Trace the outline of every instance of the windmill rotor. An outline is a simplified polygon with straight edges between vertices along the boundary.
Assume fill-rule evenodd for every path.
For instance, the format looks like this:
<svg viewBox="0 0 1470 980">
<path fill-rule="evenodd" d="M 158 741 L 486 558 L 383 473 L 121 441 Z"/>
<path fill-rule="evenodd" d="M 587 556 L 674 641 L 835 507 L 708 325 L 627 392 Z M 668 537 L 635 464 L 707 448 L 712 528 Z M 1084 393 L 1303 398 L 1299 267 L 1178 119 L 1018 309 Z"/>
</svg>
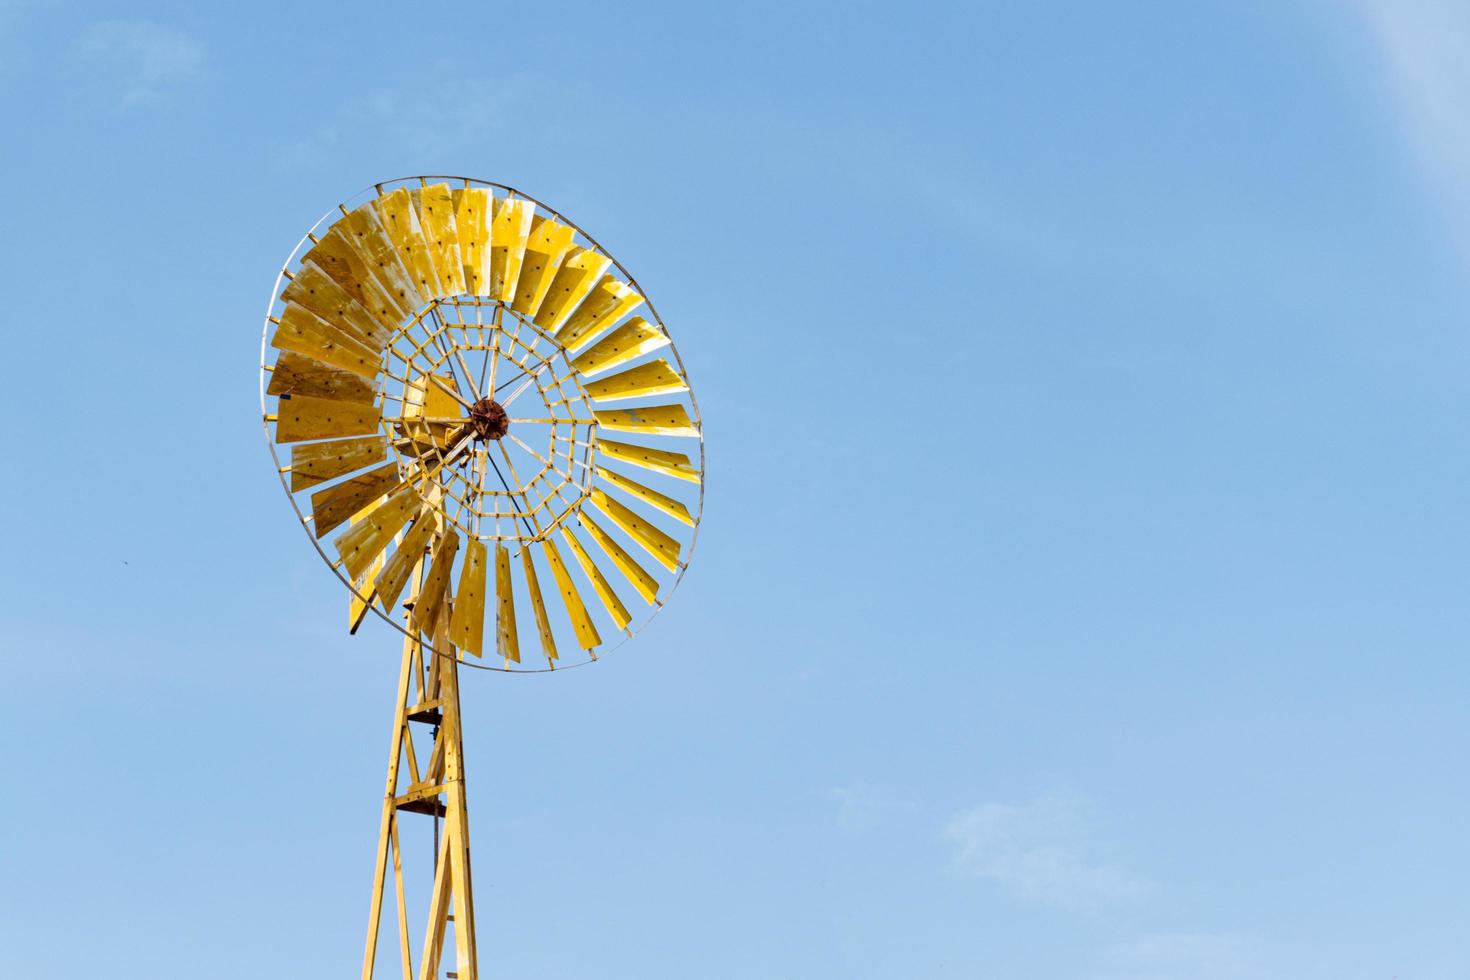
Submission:
<svg viewBox="0 0 1470 980">
<path fill-rule="evenodd" d="M 437 654 L 486 670 L 537 671 L 581 665 L 630 637 L 661 609 L 689 566 L 702 511 L 704 455 L 700 414 L 673 339 L 640 285 L 602 246 L 560 213 L 512 187 L 470 178 L 416 177 L 380 183 L 325 215 L 293 251 L 276 282 L 262 335 L 261 415 L 282 486 L 316 550 L 350 591 L 350 627 L 354 631 L 369 610 Z M 442 641 L 434 629 L 442 616 L 450 627 Z"/>
</svg>

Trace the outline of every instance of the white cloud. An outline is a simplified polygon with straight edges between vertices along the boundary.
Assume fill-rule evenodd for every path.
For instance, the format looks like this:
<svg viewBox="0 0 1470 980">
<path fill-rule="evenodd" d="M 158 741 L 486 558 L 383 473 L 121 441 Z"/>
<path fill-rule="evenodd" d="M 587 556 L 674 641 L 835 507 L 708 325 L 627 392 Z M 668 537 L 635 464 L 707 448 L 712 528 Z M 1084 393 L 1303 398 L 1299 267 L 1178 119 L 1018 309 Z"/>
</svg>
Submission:
<svg viewBox="0 0 1470 980">
<path fill-rule="evenodd" d="M 865 784 L 834 790 L 834 795 L 838 801 L 837 824 L 840 831 L 850 837 L 859 837 L 880 829 L 897 819 L 917 811 L 917 805 L 911 801 L 903 799 L 884 788 Z"/>
<path fill-rule="evenodd" d="M 959 813 L 948 823 L 944 834 L 955 844 L 954 865 L 958 871 L 992 881 L 1016 897 L 1027 902 L 1090 915 L 1137 905 L 1157 892 L 1157 886 L 1122 867 L 1091 858 L 1086 852 L 1081 809 L 1078 805 L 1051 797 L 1020 804 L 987 803 Z"/>
<path fill-rule="evenodd" d="M 1422 164 L 1444 198 L 1466 246 L 1470 248 L 1470 118 L 1464 110 L 1470 99 L 1470 6 L 1462 0 L 1359 0 L 1359 5 L 1382 56 L 1387 75 L 1396 94 L 1408 136 Z"/>
<path fill-rule="evenodd" d="M 76 50 L 82 59 L 103 70 L 114 74 L 120 103 L 125 108 L 159 102 L 178 87 L 203 77 L 206 54 L 204 43 L 178 29 L 149 21 L 113 20 L 93 23 L 81 37 Z"/>
</svg>

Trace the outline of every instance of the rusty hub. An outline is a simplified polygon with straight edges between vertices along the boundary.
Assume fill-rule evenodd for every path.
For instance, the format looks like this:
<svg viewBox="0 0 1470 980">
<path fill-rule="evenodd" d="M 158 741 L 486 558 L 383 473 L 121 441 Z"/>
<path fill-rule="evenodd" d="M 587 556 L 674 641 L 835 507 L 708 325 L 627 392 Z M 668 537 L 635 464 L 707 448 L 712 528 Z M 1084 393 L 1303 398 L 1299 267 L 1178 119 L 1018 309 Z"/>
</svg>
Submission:
<svg viewBox="0 0 1470 980">
<path fill-rule="evenodd" d="M 508 432 L 508 416 L 504 407 L 490 397 L 479 399 L 470 409 L 469 424 L 479 441 L 499 440 Z"/>
</svg>

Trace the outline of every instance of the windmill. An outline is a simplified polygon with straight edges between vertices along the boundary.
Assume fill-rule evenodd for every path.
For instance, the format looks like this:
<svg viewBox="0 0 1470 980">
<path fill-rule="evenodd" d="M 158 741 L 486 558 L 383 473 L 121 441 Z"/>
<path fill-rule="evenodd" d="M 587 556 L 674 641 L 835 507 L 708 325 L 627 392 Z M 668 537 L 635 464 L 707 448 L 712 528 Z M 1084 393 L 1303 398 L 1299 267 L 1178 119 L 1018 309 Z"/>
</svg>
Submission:
<svg viewBox="0 0 1470 980">
<path fill-rule="evenodd" d="M 475 980 L 477 967 L 459 688 L 460 667 L 509 672 L 547 671 L 585 664 L 637 632 L 662 607 L 688 567 L 702 510 L 704 457 L 700 419 L 682 362 L 658 313 L 628 271 L 578 226 L 535 199 L 507 186 L 463 177 L 413 177 L 378 184 L 325 215 L 297 245 L 275 283 L 262 337 L 261 415 L 283 489 L 310 541 L 349 591 L 349 631 L 373 612 L 404 634 L 362 976 L 374 977 L 385 903 L 396 910 L 398 952 L 405 980 L 438 978 L 451 933 L 455 967 L 447 976 Z M 405 890 L 406 835 L 413 820 L 431 824 L 433 840 L 428 907 L 416 951 Z"/>
</svg>

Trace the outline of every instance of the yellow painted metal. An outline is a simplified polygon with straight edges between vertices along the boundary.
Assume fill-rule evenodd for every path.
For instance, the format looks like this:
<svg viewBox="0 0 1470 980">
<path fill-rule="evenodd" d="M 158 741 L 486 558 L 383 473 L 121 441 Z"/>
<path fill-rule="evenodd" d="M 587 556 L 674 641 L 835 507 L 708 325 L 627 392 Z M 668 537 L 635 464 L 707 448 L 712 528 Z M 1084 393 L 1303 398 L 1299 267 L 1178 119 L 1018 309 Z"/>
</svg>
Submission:
<svg viewBox="0 0 1470 980">
<path fill-rule="evenodd" d="M 375 435 L 327 442 L 299 444 L 291 448 L 291 491 L 295 493 L 335 477 L 350 473 L 386 459 L 387 443 L 382 436 Z"/>
<path fill-rule="evenodd" d="M 431 260 L 436 269 L 440 290 L 438 297 L 455 296 L 466 292 L 463 265 L 455 222 L 456 211 L 451 190 L 445 182 L 413 190 L 410 195 L 419 214 L 421 230 L 426 242 Z"/>
<path fill-rule="evenodd" d="M 643 485 L 626 476 L 598 465 L 595 469 L 596 475 L 611 484 L 675 518 L 677 520 L 691 527 L 695 526 L 695 521 L 685 505 L 681 502 Z"/>
<path fill-rule="evenodd" d="M 661 358 L 595 381 L 589 381 L 583 384 L 587 394 L 595 400 L 608 400 L 664 394 L 688 390 L 688 385 L 672 366 Z"/>
<path fill-rule="evenodd" d="M 460 544 L 459 534 L 451 528 L 446 528 L 444 535 L 435 547 L 429 571 L 418 593 L 414 598 L 412 618 L 416 630 L 432 636 L 445 602 L 452 565 Z"/>
<path fill-rule="evenodd" d="M 422 507 L 422 500 L 410 485 L 404 485 L 392 494 L 361 521 L 335 540 L 334 544 L 349 576 L 354 579 L 362 576 L 372 562 L 387 549 L 393 538 Z"/>
<path fill-rule="evenodd" d="M 395 710 L 365 950 L 361 977 L 370 980 L 375 974 L 377 947 L 390 863 L 392 867 L 398 924 L 399 952 L 405 980 L 429 980 L 441 976 L 478 980 L 475 915 L 469 856 L 470 843 L 464 777 L 462 733 L 457 662 L 452 659 L 426 656 L 417 637 L 406 637 Z M 428 917 L 417 971 L 412 961 L 403 883 L 403 864 L 408 850 L 399 846 L 399 815 L 409 809 L 426 810 L 442 817 L 443 826 L 433 858 L 432 884 L 428 898 Z M 414 715 L 425 710 L 437 710 L 431 761 L 425 774 L 418 773 L 411 730 Z M 447 973 L 444 968 L 446 931 L 452 922 L 454 934 L 454 965 Z M 432 640 L 451 650 L 443 626 Z M 403 787 L 403 761 L 407 759 L 409 784 Z"/>
<path fill-rule="evenodd" d="M 405 316 L 411 315 L 425 302 L 417 281 L 404 263 L 372 202 L 368 202 L 341 218 L 335 227 L 342 229 L 354 244 L 359 255 L 371 266 L 374 276 L 382 288 L 393 296 Z"/>
<path fill-rule="evenodd" d="M 609 275 L 604 275 L 597 285 L 554 335 L 554 339 L 570 352 L 575 353 L 642 303 L 644 299 L 632 286 Z"/>
<path fill-rule="evenodd" d="M 540 586 L 530 552 L 530 546 L 522 547 L 521 556 L 529 593 L 544 653 L 552 667 L 558 658 L 556 647 Z"/>
<path fill-rule="evenodd" d="M 601 429 L 638 434 L 684 437 L 697 437 L 701 434 L 681 404 L 672 404 L 619 410 L 593 410 L 593 415 Z"/>
<path fill-rule="evenodd" d="M 271 345 L 277 349 L 293 351 L 373 380 L 380 369 L 381 353 L 373 350 L 299 305 L 288 303 L 278 322 L 278 326 L 271 339 Z"/>
<path fill-rule="evenodd" d="M 649 573 L 614 539 L 593 519 L 590 511 L 583 509 L 578 516 L 579 521 L 586 528 L 593 539 L 603 550 L 614 564 L 626 577 L 647 603 L 655 602 L 659 588 L 658 581 Z"/>
<path fill-rule="evenodd" d="M 641 316 L 636 316 L 614 330 L 593 346 L 572 361 L 572 367 L 584 375 L 595 375 L 627 362 L 650 352 L 669 345 L 670 339 L 656 326 L 649 323 Z"/>
<path fill-rule="evenodd" d="M 369 434 L 377 430 L 380 418 L 380 407 L 373 405 L 304 396 L 294 396 L 289 398 L 283 397 L 278 401 L 275 439 L 276 443 L 289 443 Z"/>
<path fill-rule="evenodd" d="M 449 627 L 450 641 L 462 651 L 478 656 L 482 656 L 483 630 L 485 617 L 487 566 L 488 561 L 486 544 L 473 538 L 467 544 Z"/>
<path fill-rule="evenodd" d="M 627 629 L 632 619 L 626 608 L 599 567 L 592 561 L 582 544 L 564 523 L 558 530 L 568 545 L 582 570 L 592 584 L 595 592 L 620 629 Z"/>
<path fill-rule="evenodd" d="M 397 465 L 391 462 L 312 494 L 312 519 L 316 537 L 320 538 L 344 522 L 371 502 L 385 495 L 400 483 Z"/>
<path fill-rule="evenodd" d="M 344 218 L 329 229 L 303 257 L 303 261 L 316 264 L 360 305 L 382 325 L 393 331 L 411 313 L 397 293 L 379 282 L 371 261 L 359 252 Z"/>
<path fill-rule="evenodd" d="M 623 462 L 690 482 L 700 482 L 700 473 L 688 457 L 679 453 L 623 443 L 611 440 L 598 440 L 597 449 L 609 459 Z"/>
<path fill-rule="evenodd" d="M 281 296 L 284 301 L 298 304 L 322 319 L 335 325 L 361 344 L 376 352 L 383 350 L 391 335 L 391 330 L 380 323 L 345 290 L 313 262 L 304 262 L 294 274 Z"/>
<path fill-rule="evenodd" d="M 508 302 L 512 299 L 521 271 L 534 216 L 534 204 L 528 200 L 504 198 L 499 201 L 492 219 L 491 234 L 491 261 L 490 296 L 502 302 Z"/>
<path fill-rule="evenodd" d="M 497 636 L 497 650 L 507 662 L 520 663 L 518 635 L 514 609 L 513 586 L 510 567 L 509 550 L 502 544 L 497 544 L 496 549 Z"/>
<path fill-rule="evenodd" d="M 482 296 L 489 296 L 491 271 L 490 229 L 494 206 L 493 196 L 488 189 L 473 187 L 455 190 L 456 224 L 466 292 Z"/>
<path fill-rule="evenodd" d="M 580 646 L 590 652 L 601 643 L 601 639 L 569 574 L 553 539 L 548 537 L 542 541 L 545 552 Z"/>
<path fill-rule="evenodd" d="M 299 395 L 370 404 L 376 401 L 381 383 L 296 352 L 288 351 L 282 353 L 274 366 L 267 391 L 269 395 Z"/>
<path fill-rule="evenodd" d="M 420 513 L 377 579 L 376 585 L 377 599 L 385 612 L 391 612 L 413 572 L 419 565 L 436 529 L 436 520 L 430 509 Z"/>
<path fill-rule="evenodd" d="M 459 419 L 462 415 L 460 404 L 445 390 L 445 386 L 451 389 L 458 388 L 452 374 L 435 375 L 443 385 L 434 383 L 426 373 L 418 373 L 405 385 L 401 414 L 404 420 L 421 418 L 436 419 Z M 457 428 L 457 423 L 435 421 L 423 422 L 402 421 L 395 424 L 395 431 L 411 439 L 420 451 L 432 448 L 447 448 L 453 431 Z"/>
<path fill-rule="evenodd" d="M 401 187 L 388 194 L 379 197 L 373 202 L 380 220 L 403 264 L 417 285 L 418 292 L 427 300 L 443 295 L 436 266 L 429 252 L 429 247 L 420 224 L 418 212 L 409 191 Z"/>
<path fill-rule="evenodd" d="M 678 541 L 636 514 L 625 505 L 609 497 L 602 489 L 594 488 L 590 494 L 590 502 L 670 571 L 677 571 L 680 548 Z"/>
<path fill-rule="evenodd" d="M 354 635 L 370 608 L 370 600 L 376 585 L 376 580 L 384 565 L 384 553 L 380 552 L 370 563 L 368 568 L 360 575 L 352 579 L 354 592 L 349 594 L 348 633 Z M 352 518 L 350 524 L 354 526 L 366 518 L 373 508 L 377 506 L 377 502 L 362 510 Z M 367 597 L 367 602 L 359 596 Z"/>
<path fill-rule="evenodd" d="M 513 309 L 528 316 L 534 314 L 541 304 L 548 291 L 560 263 L 572 246 L 575 233 L 574 229 L 555 220 L 537 216 L 533 221 L 519 278 L 511 304 Z"/>
<path fill-rule="evenodd" d="M 611 263 L 611 259 L 595 251 L 573 246 L 566 255 L 534 317 L 534 323 L 546 330 L 555 331 L 590 293 Z"/>
</svg>

